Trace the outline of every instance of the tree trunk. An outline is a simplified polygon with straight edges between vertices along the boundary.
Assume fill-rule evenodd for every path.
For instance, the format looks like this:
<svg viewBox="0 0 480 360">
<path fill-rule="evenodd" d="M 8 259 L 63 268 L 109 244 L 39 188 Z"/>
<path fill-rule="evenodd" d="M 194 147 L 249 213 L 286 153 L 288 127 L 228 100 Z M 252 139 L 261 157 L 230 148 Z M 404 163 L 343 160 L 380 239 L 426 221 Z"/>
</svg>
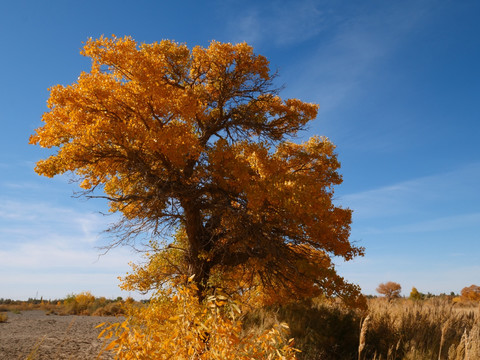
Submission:
<svg viewBox="0 0 480 360">
<path fill-rule="evenodd" d="M 194 280 L 198 288 L 198 296 L 199 300 L 203 300 L 210 275 L 211 266 L 205 257 L 199 256 L 204 252 L 208 252 L 208 235 L 203 224 L 199 208 L 195 205 L 193 201 L 189 199 L 186 199 L 180 202 L 184 210 L 185 222 L 185 226 L 189 247 L 185 256 L 188 266 L 188 276 L 194 276 Z"/>
</svg>

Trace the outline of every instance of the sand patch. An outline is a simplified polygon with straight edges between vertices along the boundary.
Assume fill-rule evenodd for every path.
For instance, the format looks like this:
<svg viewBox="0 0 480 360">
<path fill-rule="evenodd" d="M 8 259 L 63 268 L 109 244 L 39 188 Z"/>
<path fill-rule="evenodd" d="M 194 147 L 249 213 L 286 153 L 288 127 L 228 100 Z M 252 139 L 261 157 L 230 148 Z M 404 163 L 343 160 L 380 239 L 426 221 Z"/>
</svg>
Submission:
<svg viewBox="0 0 480 360">
<path fill-rule="evenodd" d="M 94 327 L 103 322 L 118 322 L 124 319 L 113 317 L 84 316 L 69 315 L 65 316 L 55 315 L 47 315 L 41 310 L 32 310 L 30 311 L 23 311 L 19 314 L 8 312 L 8 321 L 0 324 L 0 360 L 9 360 L 24 359 L 36 349 L 33 359 L 38 360 L 57 360 L 69 359 L 73 360 L 80 359 L 84 360 L 96 359 L 102 346 L 102 339 L 96 339 L 101 330 Z M 104 354 L 100 359 L 113 359 L 112 354 Z"/>
</svg>

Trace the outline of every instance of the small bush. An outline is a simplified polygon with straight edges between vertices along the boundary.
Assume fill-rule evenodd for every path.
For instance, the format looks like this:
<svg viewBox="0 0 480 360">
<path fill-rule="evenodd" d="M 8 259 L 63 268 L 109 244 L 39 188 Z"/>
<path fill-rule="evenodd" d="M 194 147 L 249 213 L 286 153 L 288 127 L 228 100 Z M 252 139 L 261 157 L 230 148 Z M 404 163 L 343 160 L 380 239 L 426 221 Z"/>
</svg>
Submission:
<svg viewBox="0 0 480 360">
<path fill-rule="evenodd" d="M 7 321 L 8 319 L 8 315 L 4 313 L 0 313 L 0 323 L 3 323 Z"/>
<path fill-rule="evenodd" d="M 124 306 L 121 302 L 114 302 L 105 305 L 96 309 L 92 314 L 92 315 L 97 316 L 114 316 L 125 315 Z"/>
</svg>

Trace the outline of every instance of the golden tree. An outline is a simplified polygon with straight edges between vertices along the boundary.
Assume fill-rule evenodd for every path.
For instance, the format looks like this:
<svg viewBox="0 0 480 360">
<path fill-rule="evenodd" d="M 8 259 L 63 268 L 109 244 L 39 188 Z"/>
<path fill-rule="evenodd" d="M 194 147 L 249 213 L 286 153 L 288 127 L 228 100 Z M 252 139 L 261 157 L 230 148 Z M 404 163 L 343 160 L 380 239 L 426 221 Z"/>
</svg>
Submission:
<svg viewBox="0 0 480 360">
<path fill-rule="evenodd" d="M 401 290 L 401 286 L 400 284 L 395 282 L 389 281 L 390 282 L 378 284 L 379 285 L 376 290 L 379 294 L 383 295 L 390 301 L 395 298 L 399 298 L 400 296 Z"/>
<path fill-rule="evenodd" d="M 165 40 L 158 43 L 138 45 L 133 39 L 114 37 L 87 41 L 81 53 L 93 59 L 91 70 L 80 75 L 77 82 L 68 86 L 57 85 L 50 89 L 49 110 L 42 117 L 44 124 L 31 136 L 30 143 L 57 150 L 52 156 L 37 163 L 36 173 L 50 177 L 67 172 L 74 173 L 86 197 L 100 197 L 108 200 L 111 212 L 121 212 L 121 221 L 114 226 L 119 243 L 133 241 L 139 236 L 150 236 L 152 248 L 147 263 L 128 276 L 125 286 L 145 290 L 157 288 L 175 278 L 194 276 L 199 298 L 205 298 L 207 288 L 222 287 L 232 293 L 259 289 L 263 300 L 270 301 L 320 294 L 336 294 L 354 301 L 362 301 L 358 286 L 347 283 L 336 272 L 330 256 L 337 256 L 347 260 L 363 254 L 363 249 L 349 242 L 351 211 L 333 204 L 333 187 L 342 181 L 333 144 L 326 138 L 313 137 L 301 144 L 291 141 L 294 136 L 316 117 L 318 106 L 295 99 L 282 100 L 273 86 L 273 76 L 265 57 L 254 54 L 253 49 L 245 43 L 234 45 L 214 41 L 206 48 L 197 46 L 191 50 L 185 45 Z"/>
<path fill-rule="evenodd" d="M 468 287 L 464 287 L 461 291 L 461 297 L 460 297 L 462 301 L 480 301 L 480 286 L 474 285 L 472 285 Z"/>
</svg>

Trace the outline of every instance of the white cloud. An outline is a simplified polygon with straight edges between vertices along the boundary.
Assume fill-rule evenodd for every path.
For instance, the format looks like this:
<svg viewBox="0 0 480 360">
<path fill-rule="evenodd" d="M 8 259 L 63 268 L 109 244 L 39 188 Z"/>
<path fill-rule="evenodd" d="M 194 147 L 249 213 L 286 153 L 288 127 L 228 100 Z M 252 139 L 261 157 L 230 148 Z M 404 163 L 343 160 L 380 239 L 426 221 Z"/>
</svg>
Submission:
<svg viewBox="0 0 480 360">
<path fill-rule="evenodd" d="M 48 235 L 54 237 L 58 234 L 67 233 L 75 238 L 75 240 L 81 242 L 94 243 L 97 239 L 97 235 L 108 226 L 108 219 L 101 215 L 88 212 L 82 212 L 71 208 L 59 206 L 48 202 L 34 202 L 7 199 L 0 202 L 0 224 L 4 224 L 0 231 L 0 241 L 5 242 L 10 241 L 3 236 L 15 234 L 19 236 L 23 235 L 24 239 L 43 238 Z"/>
<path fill-rule="evenodd" d="M 478 228 L 480 223 L 480 213 L 467 213 L 469 214 L 464 214 L 442 217 L 431 220 L 416 222 L 404 225 L 388 227 L 380 230 L 380 233 L 412 233 L 419 234 L 429 232 L 440 232 L 458 229 L 474 228 Z"/>
<path fill-rule="evenodd" d="M 38 290 L 45 297 L 61 297 L 70 292 L 90 291 L 103 293 L 101 288 L 108 288 L 110 293 L 119 295 L 117 276 L 123 276 L 130 269 L 128 265 L 130 261 L 137 262 L 140 254 L 132 252 L 130 248 L 115 248 L 103 256 L 99 256 L 103 251 L 96 248 L 108 242 L 100 235 L 108 226 L 112 219 L 89 211 L 82 211 L 48 202 L 32 202 L 8 199 L 0 202 L 0 274 L 3 283 L 0 292 L 0 298 L 18 298 L 33 297 L 32 292 Z"/>
<path fill-rule="evenodd" d="M 100 257 L 102 252 L 94 247 L 80 247 L 74 238 L 70 238 L 67 233 L 62 238 L 57 235 L 53 238 L 47 240 L 42 237 L 19 245 L 13 248 L 0 250 L 0 257 L 3 258 L 1 267 L 7 267 L 15 271 L 28 269 L 37 271 L 49 269 L 73 269 L 77 268 L 90 269 L 107 269 L 123 267 L 136 256 L 124 247 L 122 251 L 116 249 Z"/>
<path fill-rule="evenodd" d="M 0 291 L 0 298 L 10 298 L 22 300 L 27 300 L 28 298 L 61 299 L 67 295 L 72 293 L 77 294 L 84 291 L 89 291 L 97 297 L 104 296 L 108 298 L 115 298 L 118 296 L 127 296 L 131 295 L 136 298 L 142 298 L 141 294 L 137 294 L 120 291 L 119 284 L 118 275 L 113 272 L 106 272 L 97 271 L 94 273 L 86 271 L 68 271 L 50 272 L 46 271 L 26 272 L 5 272 L 0 267 L 0 275 L 2 278 L 2 288 Z"/>
<path fill-rule="evenodd" d="M 2 286 L 0 290 L 0 297 L 6 298 L 23 299 L 33 296 L 36 291 L 46 298 L 56 298 L 63 297 L 69 293 L 78 293 L 82 291 L 90 291 L 97 296 L 122 296 L 118 287 L 119 283 L 118 276 L 124 276 L 130 269 L 129 262 L 140 262 L 139 254 L 131 252 L 128 248 L 115 249 L 100 257 L 100 251 L 94 248 L 79 248 L 66 233 L 64 239 L 58 239 L 48 242 L 38 239 L 29 243 L 25 243 L 18 247 L 0 250 L 0 257 L 2 261 L 0 268 L 0 276 L 2 280 Z"/>
<path fill-rule="evenodd" d="M 257 52 L 275 51 L 275 56 L 285 57 L 278 82 L 287 86 L 282 94 L 286 97 L 293 97 L 320 104 L 319 121 L 310 124 L 312 132 L 325 134 L 338 143 L 344 143 L 350 148 L 374 151 L 385 151 L 400 146 L 398 138 L 402 136 L 411 137 L 418 129 L 418 125 L 412 117 L 405 116 L 387 125 L 377 117 L 360 121 L 352 116 L 349 109 L 355 109 L 356 101 L 364 97 L 367 103 L 375 102 L 371 95 L 378 91 L 375 87 L 384 82 L 381 72 L 384 64 L 389 64 L 395 54 L 413 35 L 420 28 L 434 16 L 435 5 L 430 1 L 408 1 L 400 3 L 381 2 L 369 3 L 350 3 L 338 6 L 337 2 L 304 0 L 300 1 L 282 1 L 265 5 L 261 3 L 242 3 L 241 7 L 232 2 L 227 2 L 234 8 L 228 21 L 229 39 L 235 42 L 246 41 L 254 45 Z M 271 63 L 272 69 L 277 69 L 277 64 Z"/>
<path fill-rule="evenodd" d="M 325 26 L 325 14 L 320 8 L 318 2 L 309 0 L 301 1 L 284 1 L 281 3 L 272 3 L 267 6 L 263 6 L 259 3 L 252 7 L 248 7 L 235 14 L 235 18 L 230 20 L 230 30 L 233 34 L 234 42 L 241 42 L 245 41 L 256 46 L 268 43 L 274 44 L 278 46 L 284 46 L 302 42 L 311 38 L 318 34 Z"/>
<path fill-rule="evenodd" d="M 412 286 L 416 286 L 420 291 L 436 293 L 453 291 L 458 292 L 462 288 L 478 281 L 479 266 L 478 261 L 480 222 L 478 183 L 480 183 L 480 163 L 472 163 L 452 171 L 419 178 L 342 197 L 339 202 L 354 209 L 354 218 L 352 226 L 352 239 L 361 239 L 360 245 L 366 246 L 366 258 L 339 264 L 338 271 L 350 281 L 360 284 L 365 293 L 374 295 L 376 286 L 382 281 L 395 281 L 401 283 L 407 296 Z"/>
<path fill-rule="evenodd" d="M 362 123 L 348 121 L 352 117 L 345 115 L 359 97 L 365 97 L 369 103 L 376 101 L 370 94 L 374 94 L 376 90 L 371 87 L 378 85 L 383 64 L 389 62 L 396 52 L 429 17 L 429 3 L 409 1 L 396 4 L 383 2 L 373 6 L 352 6 L 345 14 L 328 12 L 317 28 L 318 32 L 312 36 L 309 46 L 291 63 L 287 69 L 282 69 L 280 81 L 287 84 L 285 95 L 320 104 L 319 117 L 320 121 L 312 124 L 313 128 L 321 125 L 322 133 L 334 138 L 337 143 L 339 137 L 350 146 L 380 150 L 392 147 L 391 141 L 383 139 L 392 132 L 392 125 L 398 137 L 400 131 L 407 132 L 410 126 L 409 119 L 404 119 L 398 123 L 387 126 L 363 126 L 371 120 L 366 118 Z M 318 132 L 317 128 L 312 131 Z"/>
<path fill-rule="evenodd" d="M 342 196 L 340 200 L 341 204 L 354 210 L 355 220 L 377 219 L 405 215 L 428 221 L 442 221 L 441 219 L 448 216 L 455 217 L 471 216 L 476 217 L 480 198 L 477 188 L 480 181 L 480 163 L 473 163 L 449 172 L 432 175 L 353 194 Z"/>
</svg>

